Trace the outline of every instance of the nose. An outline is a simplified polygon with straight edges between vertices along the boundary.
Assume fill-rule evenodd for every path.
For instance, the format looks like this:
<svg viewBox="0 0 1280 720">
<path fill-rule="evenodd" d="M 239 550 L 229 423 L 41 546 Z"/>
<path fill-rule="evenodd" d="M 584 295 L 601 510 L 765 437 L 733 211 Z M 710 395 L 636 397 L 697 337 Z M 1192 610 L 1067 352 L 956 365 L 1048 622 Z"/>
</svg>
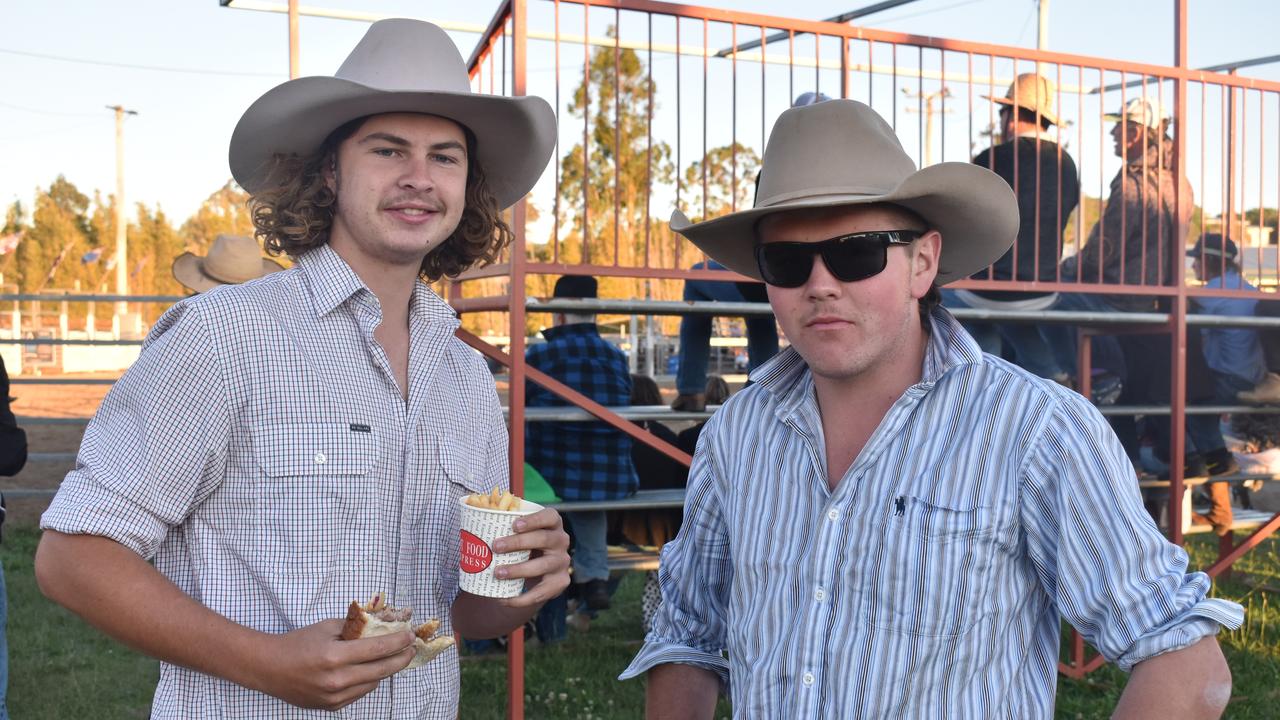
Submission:
<svg viewBox="0 0 1280 720">
<path fill-rule="evenodd" d="M 414 156 L 409 158 L 403 166 L 403 172 L 400 177 L 398 183 L 402 188 L 423 192 L 430 191 L 434 186 L 431 164 L 427 158 Z"/>
<path fill-rule="evenodd" d="M 831 273 L 820 254 L 815 254 L 813 258 L 813 265 L 808 279 L 805 286 L 806 296 L 811 299 L 817 300 L 837 297 L 843 292 L 843 283 Z"/>
</svg>

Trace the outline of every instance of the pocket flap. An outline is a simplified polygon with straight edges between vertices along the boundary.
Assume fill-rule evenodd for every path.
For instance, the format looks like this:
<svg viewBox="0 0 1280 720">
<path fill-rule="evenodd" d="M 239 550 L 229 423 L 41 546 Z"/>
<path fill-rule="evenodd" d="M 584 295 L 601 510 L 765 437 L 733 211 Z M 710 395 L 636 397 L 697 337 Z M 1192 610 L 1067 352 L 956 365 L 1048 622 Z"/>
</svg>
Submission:
<svg viewBox="0 0 1280 720">
<path fill-rule="evenodd" d="M 349 424 L 333 422 L 285 423 L 255 429 L 253 435 L 255 459 L 268 477 L 310 475 L 365 475 L 372 469 L 377 455 L 375 434 L 367 431 L 356 431 Z"/>
</svg>

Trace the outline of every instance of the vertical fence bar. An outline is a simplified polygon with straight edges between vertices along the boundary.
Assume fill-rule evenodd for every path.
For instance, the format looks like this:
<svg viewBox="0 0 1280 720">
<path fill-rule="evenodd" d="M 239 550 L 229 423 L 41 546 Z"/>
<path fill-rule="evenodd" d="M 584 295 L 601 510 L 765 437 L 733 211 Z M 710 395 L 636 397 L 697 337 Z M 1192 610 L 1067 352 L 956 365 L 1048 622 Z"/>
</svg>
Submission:
<svg viewBox="0 0 1280 720">
<path fill-rule="evenodd" d="M 621 262 L 620 252 L 621 186 L 621 166 L 622 162 L 621 147 L 621 141 L 622 129 L 620 111 L 620 105 L 621 85 L 620 81 L 621 69 L 621 61 L 620 37 L 621 33 L 620 8 L 615 8 L 614 59 L 614 155 L 613 159 L 614 169 L 614 181 L 613 264 L 616 268 Z"/>
<path fill-rule="evenodd" d="M 562 180 L 561 173 L 559 120 L 561 112 L 561 101 L 560 97 L 561 85 L 561 63 L 560 52 L 561 48 L 560 27 L 560 0 L 554 0 L 554 78 L 555 106 L 554 110 L 557 121 L 557 127 L 555 147 L 555 191 L 553 199 L 553 229 L 552 240 L 553 244 L 551 258 L 553 263 L 560 263 L 560 238 L 559 234 L 560 220 L 561 184 Z"/>
<path fill-rule="evenodd" d="M 523 497 L 525 377 L 524 357 L 525 301 L 527 291 L 525 285 L 527 255 L 526 242 L 527 199 L 521 198 L 512 209 L 513 248 L 510 256 L 511 276 L 509 288 L 509 349 L 513 361 L 509 369 L 509 456 L 511 489 L 516 494 Z M 512 720 L 524 720 L 524 658 L 523 627 L 518 627 L 509 635 L 507 656 L 508 676 L 508 692 L 507 715 Z M 512 75 L 514 96 L 526 95 L 527 27 L 527 0 L 510 0 L 513 40 Z"/>
<path fill-rule="evenodd" d="M 1171 392 L 1171 418 L 1170 465 L 1171 487 L 1168 510 L 1171 542 L 1181 545 L 1183 541 L 1182 518 L 1182 495 L 1185 489 L 1182 457 L 1185 446 L 1186 333 L 1187 295 L 1185 283 L 1185 262 L 1174 262 L 1176 292 L 1171 313 L 1173 357 L 1174 368 Z M 1187 77 L 1187 0 L 1174 0 L 1176 10 L 1175 31 L 1175 61 L 1178 71 L 1175 88 L 1173 172 L 1175 179 L 1181 178 L 1186 166 L 1186 134 L 1185 130 Z M 1174 218 L 1181 217 L 1183 192 L 1174 193 Z M 1185 228 L 1180 228 L 1174 232 L 1185 239 Z"/>
</svg>

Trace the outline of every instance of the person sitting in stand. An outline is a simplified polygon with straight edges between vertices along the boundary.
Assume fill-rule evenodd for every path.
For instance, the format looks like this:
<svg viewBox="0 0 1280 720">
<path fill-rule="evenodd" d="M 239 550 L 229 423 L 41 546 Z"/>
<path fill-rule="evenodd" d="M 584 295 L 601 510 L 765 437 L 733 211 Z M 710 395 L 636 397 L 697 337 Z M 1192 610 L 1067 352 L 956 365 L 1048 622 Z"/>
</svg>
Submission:
<svg viewBox="0 0 1280 720">
<path fill-rule="evenodd" d="M 727 383 L 720 375 L 712 375 L 707 378 L 704 393 L 707 405 L 722 405 L 731 393 Z M 680 432 L 678 436 L 678 448 L 692 455 L 695 451 L 698 439 L 702 430 L 706 424 L 704 420 Z"/>
<path fill-rule="evenodd" d="M 660 548 L 678 533 L 682 518 L 681 509 L 659 509 L 624 512 L 621 523 L 623 536 L 634 545 Z M 645 443 L 633 442 L 632 458 L 639 476 L 641 489 L 684 489 L 688 478 L 688 467 Z M 633 374 L 631 404 L 635 406 L 661 405 L 662 401 L 658 385 L 650 376 Z M 657 571 L 647 571 L 642 599 L 643 627 L 646 634 L 651 628 L 652 618 L 661 600 Z M 650 433 L 673 446 L 679 446 L 678 435 L 658 420 L 635 421 Z"/>
</svg>

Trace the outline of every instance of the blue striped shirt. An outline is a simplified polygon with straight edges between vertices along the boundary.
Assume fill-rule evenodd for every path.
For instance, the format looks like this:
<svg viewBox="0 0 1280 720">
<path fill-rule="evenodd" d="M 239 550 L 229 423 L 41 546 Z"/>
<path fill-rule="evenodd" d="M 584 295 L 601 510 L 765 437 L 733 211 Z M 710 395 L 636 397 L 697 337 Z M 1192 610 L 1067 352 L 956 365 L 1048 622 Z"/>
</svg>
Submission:
<svg viewBox="0 0 1280 720">
<path fill-rule="evenodd" d="M 1121 669 L 1241 623 L 1244 611 L 1235 603 L 1205 598 L 1211 582 L 1203 573 L 1188 573 L 1186 552 L 1163 539 L 1141 503 L 1131 464 L 1103 417 L 1079 395 L 985 354 L 946 310 L 935 310 L 921 380 L 896 401 L 834 491 L 828 489 L 821 421 L 809 370 L 792 348 L 752 373 L 755 384 L 731 398 L 708 422 L 693 459 L 682 531 L 663 551 L 660 575 L 663 603 L 645 644 L 621 678 L 634 677 L 660 663 L 686 663 L 714 670 L 726 684 L 737 717 L 1052 718 L 1062 616 Z"/>
</svg>

